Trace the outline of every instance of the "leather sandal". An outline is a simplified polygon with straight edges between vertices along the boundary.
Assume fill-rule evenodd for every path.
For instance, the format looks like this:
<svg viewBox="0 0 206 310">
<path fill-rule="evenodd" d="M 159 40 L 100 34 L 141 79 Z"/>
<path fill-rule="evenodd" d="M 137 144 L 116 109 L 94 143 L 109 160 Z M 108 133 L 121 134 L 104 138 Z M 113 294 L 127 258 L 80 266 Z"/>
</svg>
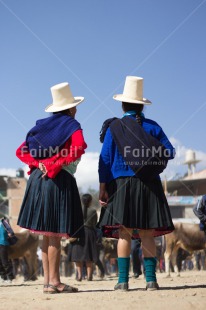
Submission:
<svg viewBox="0 0 206 310">
<path fill-rule="evenodd" d="M 49 284 L 48 284 L 47 288 L 49 289 L 50 288 L 54 291 L 47 290 L 47 292 L 45 293 L 50 294 L 55 294 L 60 293 L 60 292 L 57 287 L 58 286 L 56 286 Z"/>
<path fill-rule="evenodd" d="M 78 288 L 70 286 L 71 285 L 67 285 L 63 283 L 61 283 L 56 287 L 58 292 L 61 293 L 74 293 L 78 292 Z M 58 289 L 59 285 L 64 285 L 63 289 L 59 289 L 59 287 Z"/>
</svg>

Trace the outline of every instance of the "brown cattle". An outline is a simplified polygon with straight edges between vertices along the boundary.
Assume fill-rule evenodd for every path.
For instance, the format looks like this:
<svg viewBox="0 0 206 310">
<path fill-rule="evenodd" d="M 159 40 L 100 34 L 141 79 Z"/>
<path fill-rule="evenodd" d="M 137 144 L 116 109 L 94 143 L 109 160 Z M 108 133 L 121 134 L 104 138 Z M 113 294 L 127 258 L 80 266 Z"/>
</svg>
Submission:
<svg viewBox="0 0 206 310">
<path fill-rule="evenodd" d="M 206 247 L 206 239 L 205 235 L 203 231 L 200 231 L 199 224 L 189 223 L 184 223 L 178 222 L 174 224 L 175 228 L 175 229 L 172 233 L 165 235 L 166 249 L 164 254 L 165 262 L 165 270 L 167 274 L 167 276 L 170 276 L 170 262 L 172 262 L 175 267 L 175 271 L 178 271 L 176 266 L 176 262 L 177 252 L 179 248 L 181 248 L 190 253 L 191 253 L 197 250 L 205 249 Z"/>
<path fill-rule="evenodd" d="M 17 236 L 18 240 L 16 244 L 12 246 L 10 246 L 8 250 L 10 260 L 11 259 L 15 259 L 19 258 L 24 257 L 28 266 L 28 280 L 35 280 L 37 277 L 37 250 L 39 243 L 39 237 L 36 235 L 31 233 L 27 230 L 14 234 Z"/>
<path fill-rule="evenodd" d="M 102 243 L 104 251 L 104 259 L 110 260 L 108 259 L 112 258 L 117 258 L 117 245 L 118 241 L 117 239 L 107 238 L 102 238 Z"/>
</svg>

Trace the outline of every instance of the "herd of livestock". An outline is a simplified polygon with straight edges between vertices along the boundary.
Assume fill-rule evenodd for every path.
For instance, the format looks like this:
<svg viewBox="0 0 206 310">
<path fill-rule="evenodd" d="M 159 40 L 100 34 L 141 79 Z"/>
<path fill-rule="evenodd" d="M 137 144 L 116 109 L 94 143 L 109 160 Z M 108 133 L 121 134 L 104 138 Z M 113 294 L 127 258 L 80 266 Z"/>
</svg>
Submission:
<svg viewBox="0 0 206 310">
<path fill-rule="evenodd" d="M 199 230 L 199 224 L 178 222 L 174 224 L 176 229 L 173 232 L 162 237 L 157 237 L 156 240 L 157 252 L 158 268 L 160 272 L 165 272 L 168 277 L 171 271 L 180 273 L 182 266 L 182 261 L 189 258 L 198 257 L 194 255 L 200 252 L 203 257 L 202 262 L 202 266 L 197 267 L 197 264 L 195 267 L 199 269 L 205 269 L 206 238 L 205 233 Z M 38 250 L 41 246 L 41 241 L 38 236 L 34 234 L 30 234 L 26 229 L 16 234 L 18 238 L 18 242 L 13 246 L 9 247 L 9 256 L 12 261 L 23 260 L 26 267 L 26 280 L 35 280 L 41 272 L 40 271 L 41 266 L 40 262 L 41 260 L 39 255 L 38 257 Z M 117 256 L 116 247 L 117 249 L 117 240 L 113 239 L 106 239 L 102 238 L 102 250 L 104 254 L 102 258 L 104 267 L 106 266 L 105 261 L 107 259 L 107 263 L 114 262 Z M 61 251 L 62 255 L 62 271 L 63 275 L 72 274 L 75 268 L 67 259 L 68 253 L 68 243 L 66 240 L 62 242 L 62 247 Z M 70 272 L 66 272 L 69 265 L 71 269 Z"/>
</svg>

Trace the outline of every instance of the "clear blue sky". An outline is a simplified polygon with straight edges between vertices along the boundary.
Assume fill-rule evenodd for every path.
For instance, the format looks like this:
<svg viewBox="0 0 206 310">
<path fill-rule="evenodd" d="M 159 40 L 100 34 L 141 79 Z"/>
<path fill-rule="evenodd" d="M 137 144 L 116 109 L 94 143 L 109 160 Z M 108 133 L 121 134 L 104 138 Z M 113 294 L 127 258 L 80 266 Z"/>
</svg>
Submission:
<svg viewBox="0 0 206 310">
<path fill-rule="evenodd" d="M 36 120 L 48 116 L 44 111 L 45 107 L 52 102 L 50 87 L 57 83 L 69 81 L 74 96 L 84 96 L 85 100 L 78 108 L 77 118 L 82 125 L 89 152 L 99 152 L 101 147 L 99 140 L 99 131 L 104 120 L 115 115 L 121 117 L 121 104 L 113 100 L 112 96 L 117 93 L 122 93 L 125 77 L 129 75 L 143 76 L 144 80 L 144 96 L 154 103 L 145 109 L 146 116 L 155 120 L 161 125 L 167 135 L 180 141 L 183 145 L 206 153 L 205 130 L 206 108 L 206 0 L 110 0 L 10 0 L 0 0 L 0 66 L 1 70 L 0 79 L 0 125 L 1 155 L 0 168 L 17 168 L 21 165 L 15 155 L 15 150 L 25 138 L 27 131 L 34 125 Z"/>
</svg>

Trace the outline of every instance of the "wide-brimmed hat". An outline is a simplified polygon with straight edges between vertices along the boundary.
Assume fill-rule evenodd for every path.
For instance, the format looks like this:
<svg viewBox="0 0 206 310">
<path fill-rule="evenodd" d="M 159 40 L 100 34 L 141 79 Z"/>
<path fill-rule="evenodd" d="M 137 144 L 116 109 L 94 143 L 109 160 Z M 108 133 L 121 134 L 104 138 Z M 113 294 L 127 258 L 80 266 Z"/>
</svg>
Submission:
<svg viewBox="0 0 206 310">
<path fill-rule="evenodd" d="M 143 78 L 134 76 L 127 76 L 125 82 L 123 93 L 124 94 L 118 94 L 113 96 L 113 100 L 114 99 L 118 101 L 124 102 L 137 104 L 141 104 L 148 105 L 152 103 L 152 102 L 145 98 L 143 98 Z"/>
<path fill-rule="evenodd" d="M 76 106 L 81 103 L 84 99 L 84 97 L 73 97 L 69 84 L 66 82 L 52 86 L 54 87 L 51 87 L 51 91 L 53 99 L 53 103 L 47 106 L 45 110 L 47 112 L 56 112 L 66 110 Z"/>
</svg>

